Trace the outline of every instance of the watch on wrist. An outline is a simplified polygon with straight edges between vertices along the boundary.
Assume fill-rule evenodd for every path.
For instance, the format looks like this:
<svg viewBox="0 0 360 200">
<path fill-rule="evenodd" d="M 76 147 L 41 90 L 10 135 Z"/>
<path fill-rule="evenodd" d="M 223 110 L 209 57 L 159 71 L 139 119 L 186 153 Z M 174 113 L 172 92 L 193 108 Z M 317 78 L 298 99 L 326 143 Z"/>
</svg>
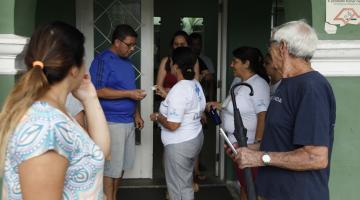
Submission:
<svg viewBox="0 0 360 200">
<path fill-rule="evenodd" d="M 266 166 L 270 165 L 271 159 L 271 158 L 268 152 L 263 152 L 263 154 L 261 158 L 265 166 Z"/>
</svg>

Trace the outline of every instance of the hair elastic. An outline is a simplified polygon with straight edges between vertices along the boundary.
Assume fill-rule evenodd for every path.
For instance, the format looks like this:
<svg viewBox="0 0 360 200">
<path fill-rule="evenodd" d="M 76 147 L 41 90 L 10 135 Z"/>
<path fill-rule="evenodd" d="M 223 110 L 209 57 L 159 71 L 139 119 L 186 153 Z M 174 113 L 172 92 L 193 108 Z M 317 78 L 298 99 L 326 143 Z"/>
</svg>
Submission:
<svg viewBox="0 0 360 200">
<path fill-rule="evenodd" d="M 42 70 L 44 67 L 44 63 L 41 61 L 35 60 L 37 61 L 35 61 L 32 63 L 32 67 L 40 67 Z"/>
</svg>

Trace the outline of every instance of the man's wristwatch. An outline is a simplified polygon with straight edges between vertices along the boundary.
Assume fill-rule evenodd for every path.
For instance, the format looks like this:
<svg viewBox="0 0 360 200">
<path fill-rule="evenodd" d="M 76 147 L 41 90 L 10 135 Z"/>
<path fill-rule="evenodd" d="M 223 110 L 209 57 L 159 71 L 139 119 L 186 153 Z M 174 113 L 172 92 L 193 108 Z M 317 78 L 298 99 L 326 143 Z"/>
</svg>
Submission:
<svg viewBox="0 0 360 200">
<path fill-rule="evenodd" d="M 264 152 L 261 158 L 265 166 L 268 166 L 270 164 L 271 160 L 271 158 L 269 154 L 267 153 L 269 152 Z"/>
</svg>

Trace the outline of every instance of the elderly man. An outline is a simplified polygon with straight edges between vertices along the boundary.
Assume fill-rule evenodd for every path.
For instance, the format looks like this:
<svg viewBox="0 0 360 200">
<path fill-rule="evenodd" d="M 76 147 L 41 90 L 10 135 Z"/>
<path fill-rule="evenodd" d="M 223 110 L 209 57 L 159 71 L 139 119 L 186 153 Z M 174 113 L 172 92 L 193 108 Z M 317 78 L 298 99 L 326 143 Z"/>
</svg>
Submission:
<svg viewBox="0 0 360 200">
<path fill-rule="evenodd" d="M 238 148 L 238 155 L 234 158 L 241 168 L 262 166 L 258 173 L 256 181 L 256 189 L 259 199 L 274 200 L 315 200 L 319 199 L 324 200 L 329 199 L 329 193 L 328 184 L 330 169 L 329 165 L 333 143 L 336 107 L 334 95 L 331 87 L 327 80 L 318 72 L 312 69 L 310 60 L 316 50 L 317 36 L 315 32 L 309 25 L 302 21 L 292 21 L 273 29 L 269 52 L 274 63 L 283 78 L 280 85 L 272 98 L 266 117 L 264 138 L 259 148 Z"/>
</svg>

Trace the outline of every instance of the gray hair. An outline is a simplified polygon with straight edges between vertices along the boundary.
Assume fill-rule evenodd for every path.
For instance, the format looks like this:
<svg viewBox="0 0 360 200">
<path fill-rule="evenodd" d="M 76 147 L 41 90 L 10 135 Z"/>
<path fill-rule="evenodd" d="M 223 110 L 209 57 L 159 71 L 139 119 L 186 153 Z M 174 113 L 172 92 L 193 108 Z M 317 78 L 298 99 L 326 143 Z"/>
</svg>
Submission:
<svg viewBox="0 0 360 200">
<path fill-rule="evenodd" d="M 280 43 L 282 41 L 286 43 L 289 53 L 297 57 L 305 59 L 311 59 L 317 47 L 318 38 L 316 33 L 314 29 L 310 26 L 303 20 L 297 21 L 291 21 L 274 28 L 272 31 L 271 41 Z"/>
</svg>

